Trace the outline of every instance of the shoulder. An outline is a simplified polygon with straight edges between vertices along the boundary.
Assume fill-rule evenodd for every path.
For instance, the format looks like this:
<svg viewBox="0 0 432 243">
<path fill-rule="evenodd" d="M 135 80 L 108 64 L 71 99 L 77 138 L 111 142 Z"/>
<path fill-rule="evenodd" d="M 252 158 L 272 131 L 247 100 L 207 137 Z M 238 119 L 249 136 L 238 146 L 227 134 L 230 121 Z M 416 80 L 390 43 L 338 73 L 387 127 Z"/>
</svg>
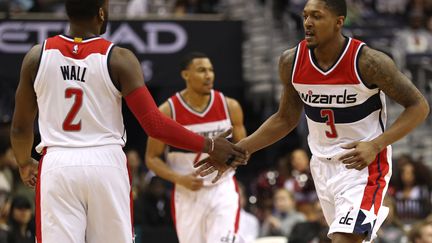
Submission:
<svg viewBox="0 0 432 243">
<path fill-rule="evenodd" d="M 297 49 L 297 47 L 296 47 L 286 50 L 281 54 L 279 62 L 279 65 L 282 65 L 287 66 L 291 68 L 294 62 L 295 57 Z"/>
<path fill-rule="evenodd" d="M 171 106 L 170 106 L 168 101 L 165 101 L 164 103 L 159 106 L 159 110 L 164 114 L 169 117 L 173 117 L 172 116 Z"/>
<path fill-rule="evenodd" d="M 241 109 L 241 105 L 240 104 L 236 99 L 229 97 L 225 97 L 226 99 L 227 105 L 230 110 L 232 110 Z"/>
<path fill-rule="evenodd" d="M 24 70 L 30 74 L 31 74 L 33 80 L 35 79 L 40 60 L 42 52 L 42 48 L 43 48 L 41 44 L 40 44 L 33 46 L 27 53 L 24 58 L 22 65 L 23 70 Z"/>
<path fill-rule="evenodd" d="M 27 53 L 25 57 L 25 60 L 29 63 L 38 63 L 40 59 L 42 51 L 42 45 L 40 44 L 36 44 L 38 45 L 33 46 Z"/>
<path fill-rule="evenodd" d="M 286 84 L 290 82 L 291 80 L 291 76 L 294 62 L 296 54 L 297 49 L 296 47 L 287 50 L 282 53 L 279 60 L 279 74 L 283 83 Z"/>
<path fill-rule="evenodd" d="M 361 51 L 359 59 L 359 70 L 361 75 L 365 81 L 369 84 L 376 84 L 376 82 L 381 81 L 382 78 L 389 77 L 389 75 L 384 74 L 390 74 L 397 71 L 397 69 L 393 61 L 389 56 L 382 52 L 369 47 L 365 46 Z"/>
<path fill-rule="evenodd" d="M 125 61 L 132 60 L 136 59 L 136 58 L 135 54 L 131 51 L 129 49 L 116 46 L 114 46 L 111 52 L 111 61 L 117 63 L 122 64 L 120 63 L 125 63 Z"/>
</svg>

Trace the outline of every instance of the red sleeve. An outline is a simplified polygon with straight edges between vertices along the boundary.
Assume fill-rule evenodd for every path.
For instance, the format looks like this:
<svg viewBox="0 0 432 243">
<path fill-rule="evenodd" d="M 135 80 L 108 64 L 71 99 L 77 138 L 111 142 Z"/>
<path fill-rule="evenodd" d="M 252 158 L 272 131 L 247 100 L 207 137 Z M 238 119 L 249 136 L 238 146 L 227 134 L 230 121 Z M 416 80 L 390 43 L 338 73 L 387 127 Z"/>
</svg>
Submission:
<svg viewBox="0 0 432 243">
<path fill-rule="evenodd" d="M 136 89 L 126 96 L 125 99 L 128 106 L 142 127 L 148 135 L 164 142 L 165 143 L 178 148 L 196 152 L 202 152 L 205 144 L 205 138 L 202 136 L 188 130 L 178 123 L 161 113 L 158 109 L 153 99 L 145 85 Z"/>
</svg>

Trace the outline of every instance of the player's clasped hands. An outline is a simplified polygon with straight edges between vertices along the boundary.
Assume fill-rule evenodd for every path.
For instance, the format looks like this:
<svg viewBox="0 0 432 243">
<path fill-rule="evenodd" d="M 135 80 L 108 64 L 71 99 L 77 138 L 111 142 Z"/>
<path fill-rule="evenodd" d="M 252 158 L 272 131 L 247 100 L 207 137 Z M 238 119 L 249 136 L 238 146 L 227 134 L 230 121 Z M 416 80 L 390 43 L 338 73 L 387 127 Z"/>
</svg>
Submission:
<svg viewBox="0 0 432 243">
<path fill-rule="evenodd" d="M 35 187 L 37 182 L 38 166 L 38 161 L 37 161 L 31 157 L 28 162 L 24 165 L 20 165 L 19 168 L 20 175 L 22 180 L 24 184 L 32 188 L 34 188 Z"/>
<path fill-rule="evenodd" d="M 341 156 L 339 160 L 344 164 L 345 164 L 347 169 L 352 169 L 361 170 L 365 168 L 374 161 L 376 157 L 380 150 L 376 144 L 371 141 L 367 142 L 355 142 L 342 146 L 342 148 L 352 150 Z"/>
<path fill-rule="evenodd" d="M 213 172 L 217 171 L 217 175 L 212 181 L 212 183 L 216 183 L 222 176 L 226 171 L 232 168 L 234 169 L 241 165 L 246 165 L 250 157 L 249 153 L 238 145 L 232 144 L 225 139 L 231 134 L 232 130 L 233 129 L 229 129 L 214 138 L 215 142 L 215 148 L 213 153 L 209 153 L 210 157 L 204 159 L 194 164 L 194 168 L 198 168 L 196 172 L 202 177 L 206 176 L 213 173 Z M 223 155 L 217 157 L 214 153 L 216 152 L 223 153 L 228 156 L 223 157 Z M 216 143 L 220 143 L 220 149 L 216 147 Z M 225 150 L 226 152 L 222 151 Z"/>
</svg>

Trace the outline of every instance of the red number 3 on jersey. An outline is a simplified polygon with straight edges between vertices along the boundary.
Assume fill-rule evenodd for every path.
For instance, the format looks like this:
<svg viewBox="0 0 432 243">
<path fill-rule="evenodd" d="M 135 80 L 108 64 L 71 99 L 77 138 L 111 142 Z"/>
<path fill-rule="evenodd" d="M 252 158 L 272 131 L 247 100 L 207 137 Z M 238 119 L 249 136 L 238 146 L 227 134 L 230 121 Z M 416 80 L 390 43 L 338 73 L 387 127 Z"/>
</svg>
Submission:
<svg viewBox="0 0 432 243">
<path fill-rule="evenodd" d="M 65 90 L 65 98 L 69 99 L 70 98 L 74 97 L 74 102 L 63 123 L 63 130 L 66 131 L 80 131 L 81 129 L 81 119 L 78 123 L 74 124 L 72 123 L 76 116 L 82 105 L 83 97 L 83 92 L 81 89 L 73 88 L 69 88 Z"/>
<path fill-rule="evenodd" d="M 329 109 L 322 109 L 320 112 L 321 117 L 326 119 L 326 126 L 327 124 L 330 128 L 330 131 L 327 131 L 325 132 L 327 137 L 330 138 L 337 138 L 338 136 L 335 125 L 334 113 L 333 110 Z"/>
</svg>

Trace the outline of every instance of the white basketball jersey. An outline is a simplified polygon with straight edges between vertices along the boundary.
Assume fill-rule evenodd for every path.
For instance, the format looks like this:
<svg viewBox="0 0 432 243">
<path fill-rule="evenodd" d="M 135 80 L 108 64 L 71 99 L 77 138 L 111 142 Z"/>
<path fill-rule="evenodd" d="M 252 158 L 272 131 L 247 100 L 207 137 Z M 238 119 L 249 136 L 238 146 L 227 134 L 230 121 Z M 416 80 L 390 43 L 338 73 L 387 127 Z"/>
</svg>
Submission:
<svg viewBox="0 0 432 243">
<path fill-rule="evenodd" d="M 367 87 L 362 80 L 358 70 L 358 57 L 364 43 L 354 39 L 348 38 L 343 52 L 336 63 L 328 70 L 323 70 L 317 65 L 312 51 L 307 48 L 305 40 L 301 42 L 297 48 L 292 77 L 292 82 L 304 104 L 309 131 L 308 142 L 313 155 L 324 158 L 330 158 L 347 151 L 340 146 L 356 141 L 369 141 L 383 133 L 386 120 L 385 98 L 383 93 L 376 87 Z"/>
<path fill-rule="evenodd" d="M 232 126 L 225 98 L 222 93 L 212 90 L 207 108 L 202 112 L 197 112 L 185 102 L 179 93 L 168 99 L 169 104 L 172 112 L 172 118 L 189 130 L 207 137 L 212 137 L 228 129 Z M 169 166 L 175 171 L 181 174 L 190 174 L 196 170 L 193 166 L 195 163 L 209 156 L 208 155 L 199 153 L 199 154 L 179 149 L 172 147 L 168 147 L 168 151 L 166 153 L 166 160 Z M 215 177 L 216 173 L 204 177 L 204 185 L 212 185 L 211 180 Z M 223 178 L 218 183 L 226 179 L 230 179 L 234 174 L 233 170 L 224 174 Z"/>
<path fill-rule="evenodd" d="M 41 143 L 36 147 L 39 152 L 45 147 L 57 146 L 62 147 L 83 147 L 116 144 L 124 146 L 125 142 L 125 131 L 123 123 L 121 94 L 114 85 L 110 77 L 108 65 L 108 57 L 113 46 L 111 42 L 99 37 L 83 40 L 76 38 L 74 39 L 61 35 L 46 39 L 44 43 L 38 72 L 34 84 L 34 89 L 36 93 L 39 112 L 39 128 L 41 136 Z"/>
</svg>

